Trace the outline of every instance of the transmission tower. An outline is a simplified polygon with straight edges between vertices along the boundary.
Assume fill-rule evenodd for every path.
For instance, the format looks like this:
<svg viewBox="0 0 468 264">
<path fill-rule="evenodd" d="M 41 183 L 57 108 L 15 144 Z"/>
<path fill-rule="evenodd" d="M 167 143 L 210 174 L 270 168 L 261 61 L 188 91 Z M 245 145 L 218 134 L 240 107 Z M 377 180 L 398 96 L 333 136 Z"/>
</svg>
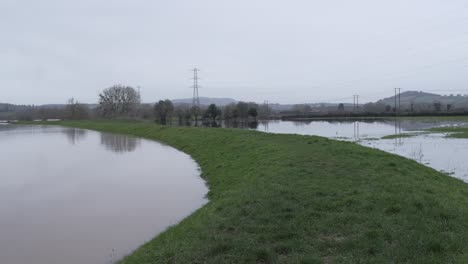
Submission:
<svg viewBox="0 0 468 264">
<path fill-rule="evenodd" d="M 399 115 L 400 114 L 401 102 L 401 88 L 394 88 L 395 94 L 395 107 L 394 105 L 395 109 L 395 115 Z"/>
<path fill-rule="evenodd" d="M 359 95 L 353 95 L 353 110 L 355 111 L 359 109 Z"/>
<path fill-rule="evenodd" d="M 198 87 L 199 89 L 198 82 L 199 78 L 198 77 L 198 72 L 201 71 L 197 68 L 194 68 L 192 69 L 193 73 L 193 87 L 192 85 L 193 90 L 193 94 L 192 107 L 199 108 L 200 102 L 199 103 L 199 98 Z"/>
</svg>

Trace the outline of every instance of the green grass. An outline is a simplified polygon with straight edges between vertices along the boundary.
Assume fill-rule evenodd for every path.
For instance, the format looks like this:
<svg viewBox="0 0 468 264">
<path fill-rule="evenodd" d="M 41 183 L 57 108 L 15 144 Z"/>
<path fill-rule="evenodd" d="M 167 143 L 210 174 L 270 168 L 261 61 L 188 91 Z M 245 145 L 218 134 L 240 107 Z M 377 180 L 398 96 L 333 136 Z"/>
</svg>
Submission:
<svg viewBox="0 0 468 264">
<path fill-rule="evenodd" d="M 414 137 L 420 135 L 427 134 L 430 132 L 419 132 L 415 133 L 406 133 L 394 134 L 381 137 L 380 139 L 390 139 L 401 138 L 405 138 Z"/>
<path fill-rule="evenodd" d="M 447 136 L 449 137 L 454 138 L 468 138 L 468 127 L 450 126 L 446 126 L 448 127 L 437 127 L 428 129 L 428 131 L 434 132 L 451 133 Z"/>
<path fill-rule="evenodd" d="M 178 224 L 170 228 L 120 262 L 125 264 L 164 263 L 468 263 L 468 185 L 460 181 L 410 160 L 349 142 L 342 142 L 314 136 L 285 135 L 230 129 L 166 127 L 142 123 L 102 121 L 60 122 L 63 125 L 138 136 L 163 142 L 190 154 L 201 165 L 202 175 L 209 185 L 209 203 Z"/>
<path fill-rule="evenodd" d="M 404 138 L 413 137 L 419 134 L 411 133 L 403 133 L 399 134 L 396 134 L 384 136 L 380 139 L 387 139 Z"/>
</svg>

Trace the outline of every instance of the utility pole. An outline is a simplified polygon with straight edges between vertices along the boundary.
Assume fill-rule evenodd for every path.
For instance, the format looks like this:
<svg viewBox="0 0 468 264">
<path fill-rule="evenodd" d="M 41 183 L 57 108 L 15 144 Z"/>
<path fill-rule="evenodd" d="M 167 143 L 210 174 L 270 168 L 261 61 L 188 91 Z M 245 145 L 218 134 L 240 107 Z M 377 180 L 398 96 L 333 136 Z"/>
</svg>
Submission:
<svg viewBox="0 0 468 264">
<path fill-rule="evenodd" d="M 353 110 L 355 111 L 359 109 L 359 95 L 353 95 Z"/>
<path fill-rule="evenodd" d="M 268 119 L 270 116 L 269 102 L 268 100 L 264 100 L 264 104 L 266 108 L 266 113 Z"/>
<path fill-rule="evenodd" d="M 395 116 L 396 116 L 400 114 L 401 102 L 401 88 L 394 88 L 395 96 L 395 100 L 393 101 L 395 101 L 394 105 L 395 109 Z M 398 105 L 397 102 L 397 98 L 398 100 Z M 398 90 L 398 94 L 397 92 Z"/>
<path fill-rule="evenodd" d="M 193 94 L 192 107 L 193 107 L 197 109 L 199 108 L 200 101 L 199 103 L 199 98 L 198 87 L 199 89 L 198 82 L 199 78 L 198 77 L 198 72 L 201 71 L 197 68 L 194 68 L 192 69 L 193 73 L 193 84 L 192 89 L 193 87 Z"/>
<path fill-rule="evenodd" d="M 353 95 L 353 111 L 357 110 L 356 109 L 356 97 L 357 96 Z"/>
<path fill-rule="evenodd" d="M 398 105 L 399 113 L 400 115 L 401 107 L 401 88 L 398 88 Z"/>
<path fill-rule="evenodd" d="M 356 107 L 358 111 L 359 109 L 359 95 L 356 95 Z"/>
</svg>

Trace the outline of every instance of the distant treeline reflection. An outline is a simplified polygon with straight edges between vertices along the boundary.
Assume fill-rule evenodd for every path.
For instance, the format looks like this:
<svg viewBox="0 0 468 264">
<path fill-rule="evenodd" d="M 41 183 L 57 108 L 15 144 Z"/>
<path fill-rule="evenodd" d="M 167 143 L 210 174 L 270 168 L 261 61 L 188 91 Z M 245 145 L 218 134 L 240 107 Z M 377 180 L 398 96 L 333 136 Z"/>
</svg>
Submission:
<svg viewBox="0 0 468 264">
<path fill-rule="evenodd" d="M 107 150 L 118 153 L 132 152 L 133 151 L 138 147 L 140 146 L 140 139 L 133 137 L 126 136 L 106 133 L 101 133 L 101 144 L 104 145 Z"/>
<path fill-rule="evenodd" d="M 105 133 L 100 133 L 100 141 L 101 145 L 105 147 L 105 149 L 113 152 L 120 153 L 131 152 L 135 150 L 140 144 L 140 139 L 133 137 L 121 135 Z M 86 138 L 88 131 L 83 129 L 73 128 L 67 128 L 61 131 L 66 135 L 69 142 L 74 145 L 79 143 L 81 141 Z"/>
<path fill-rule="evenodd" d="M 69 142 L 74 145 L 85 138 L 87 134 L 87 131 L 82 129 L 72 128 L 67 128 L 63 130 L 63 132 L 66 136 Z"/>
</svg>

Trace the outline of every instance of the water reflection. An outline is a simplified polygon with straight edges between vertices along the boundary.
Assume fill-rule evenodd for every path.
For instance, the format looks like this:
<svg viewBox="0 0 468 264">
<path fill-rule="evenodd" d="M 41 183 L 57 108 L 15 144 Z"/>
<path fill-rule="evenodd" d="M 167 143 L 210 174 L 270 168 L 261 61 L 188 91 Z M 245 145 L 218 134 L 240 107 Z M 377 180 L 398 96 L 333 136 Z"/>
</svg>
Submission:
<svg viewBox="0 0 468 264">
<path fill-rule="evenodd" d="M 358 140 L 360 139 L 360 135 L 359 131 L 360 127 L 360 123 L 357 121 L 355 122 L 353 122 L 354 128 L 354 140 Z"/>
<path fill-rule="evenodd" d="M 61 131 L 65 134 L 69 142 L 74 145 L 76 144 L 80 141 L 84 139 L 85 139 L 87 132 L 86 130 L 74 128 L 66 128 Z"/>
<path fill-rule="evenodd" d="M 113 152 L 120 153 L 131 152 L 137 149 L 140 145 L 140 139 L 135 137 L 119 135 L 115 134 L 107 133 L 101 133 L 101 144 L 104 145 L 106 149 L 111 151 Z"/>
<path fill-rule="evenodd" d="M 251 122 L 243 121 L 225 121 L 221 123 L 222 127 L 232 128 L 251 129 L 257 129 L 259 124 L 257 121 L 249 121 Z"/>
<path fill-rule="evenodd" d="M 394 142 L 397 147 L 397 145 L 401 145 L 403 144 L 402 137 L 402 133 L 401 120 L 399 119 L 395 119 L 394 122 L 394 128 L 395 130 L 394 135 L 395 137 Z"/>
<path fill-rule="evenodd" d="M 37 126 L 1 125 L 0 130 L 0 264 L 7 264 L 95 264 L 114 263 L 171 225 L 175 224 L 205 203 L 207 189 L 199 175 L 198 166 L 189 156 L 174 149 L 152 141 L 90 131 L 82 131 L 56 126 Z M 119 155 L 112 155 L 108 150 L 121 151 Z"/>
</svg>

